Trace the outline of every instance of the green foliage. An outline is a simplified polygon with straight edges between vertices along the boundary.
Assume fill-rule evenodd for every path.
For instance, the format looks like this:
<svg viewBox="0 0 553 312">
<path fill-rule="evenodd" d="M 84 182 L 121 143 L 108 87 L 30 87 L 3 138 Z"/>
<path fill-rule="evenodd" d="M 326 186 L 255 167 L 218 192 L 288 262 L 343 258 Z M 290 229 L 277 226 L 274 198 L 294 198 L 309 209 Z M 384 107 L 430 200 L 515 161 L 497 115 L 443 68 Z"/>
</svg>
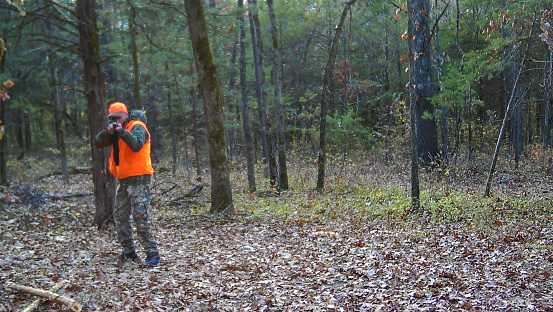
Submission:
<svg viewBox="0 0 553 312">
<path fill-rule="evenodd" d="M 327 117 L 327 123 L 328 143 L 330 148 L 334 147 L 341 148 L 342 145 L 347 145 L 351 148 L 364 147 L 369 146 L 374 139 L 373 130 L 362 125 L 362 120 L 353 109 L 349 109 L 347 113 L 343 115 L 337 113 L 332 117 Z"/>
</svg>

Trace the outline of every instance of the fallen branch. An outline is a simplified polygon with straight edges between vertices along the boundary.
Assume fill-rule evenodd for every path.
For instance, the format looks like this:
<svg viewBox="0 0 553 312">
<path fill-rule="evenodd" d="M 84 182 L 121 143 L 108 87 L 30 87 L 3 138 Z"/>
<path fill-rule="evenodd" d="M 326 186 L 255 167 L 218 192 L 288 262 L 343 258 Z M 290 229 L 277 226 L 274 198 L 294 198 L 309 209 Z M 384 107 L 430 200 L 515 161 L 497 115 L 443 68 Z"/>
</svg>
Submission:
<svg viewBox="0 0 553 312">
<path fill-rule="evenodd" d="M 74 167 L 70 169 L 69 169 L 66 174 L 91 174 L 92 172 L 92 168 L 88 167 Z M 62 175 L 64 174 L 60 171 L 54 171 L 50 173 L 39 177 L 35 180 L 38 181 L 48 177 L 56 175 Z"/>
<path fill-rule="evenodd" d="M 6 289 L 23 293 L 25 293 L 45 298 L 54 302 L 60 303 L 66 306 L 72 310 L 76 312 L 80 312 L 82 309 L 81 304 L 77 302 L 72 299 L 52 292 L 25 286 L 20 285 L 13 283 L 9 282 L 5 284 Z"/>
<path fill-rule="evenodd" d="M 39 307 L 39 306 L 44 300 L 44 298 L 39 298 L 34 301 L 24 309 L 20 312 L 32 312 Z M 62 280 L 62 281 L 50 288 L 48 291 L 55 293 L 64 287 L 68 282 L 67 280 Z"/>
<path fill-rule="evenodd" d="M 58 194 L 45 194 L 43 197 L 43 198 L 48 199 L 63 199 L 75 197 L 79 197 L 90 196 L 94 194 L 91 192 L 86 192 L 88 193 L 83 193 L 65 194 L 60 195 Z"/>
</svg>

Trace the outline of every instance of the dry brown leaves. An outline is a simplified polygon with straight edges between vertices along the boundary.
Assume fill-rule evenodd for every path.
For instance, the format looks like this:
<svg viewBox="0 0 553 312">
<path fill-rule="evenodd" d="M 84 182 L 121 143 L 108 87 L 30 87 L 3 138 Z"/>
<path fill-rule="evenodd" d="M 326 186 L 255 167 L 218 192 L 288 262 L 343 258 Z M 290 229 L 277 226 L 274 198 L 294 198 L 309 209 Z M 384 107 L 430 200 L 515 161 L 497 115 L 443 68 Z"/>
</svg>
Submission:
<svg viewBox="0 0 553 312">
<path fill-rule="evenodd" d="M 93 213 L 91 198 L 77 198 L 70 201 L 57 201 L 31 208 L 6 202 L 0 206 L 0 283 L 12 282 L 45 290 L 62 278 L 71 281 L 64 294 L 82 303 L 84 311 L 459 311 L 553 311 L 552 264 L 547 261 L 553 235 L 551 227 L 538 224 L 532 229 L 518 228 L 516 224 L 498 224 L 498 230 L 485 232 L 473 231 L 464 224 L 427 224 L 421 219 L 417 227 L 390 226 L 385 220 L 374 220 L 369 223 L 338 219 L 326 222 L 265 217 L 259 220 L 241 215 L 232 220 L 218 220 L 205 215 L 188 213 L 185 207 L 170 207 L 159 205 L 153 211 L 156 233 L 162 256 L 162 264 L 154 269 L 131 264 L 118 268 L 116 264 L 119 249 L 113 229 L 99 231 L 87 226 Z M 0 292 L 0 311 L 18 311 L 35 299 L 30 296 L 7 292 L 2 288 Z M 67 182 L 51 179 L 51 193 L 59 193 Z M 46 302 L 40 311 L 57 311 L 62 307 Z M 86 184 L 69 191 L 81 192 L 91 186 Z M 66 214 L 72 214 L 78 221 Z"/>
</svg>

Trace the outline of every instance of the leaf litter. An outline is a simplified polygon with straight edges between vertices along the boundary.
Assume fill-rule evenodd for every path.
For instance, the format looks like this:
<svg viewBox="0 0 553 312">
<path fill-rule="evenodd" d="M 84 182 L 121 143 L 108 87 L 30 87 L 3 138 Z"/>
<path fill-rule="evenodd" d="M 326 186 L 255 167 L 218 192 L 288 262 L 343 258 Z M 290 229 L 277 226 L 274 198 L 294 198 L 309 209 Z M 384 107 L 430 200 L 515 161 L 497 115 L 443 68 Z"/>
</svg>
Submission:
<svg viewBox="0 0 553 312">
<path fill-rule="evenodd" d="M 553 231 L 550 222 L 550 207 L 535 207 L 534 213 L 518 213 L 502 203 L 496 205 L 488 228 L 472 227 L 471 220 L 440 221 L 423 214 L 414 217 L 397 212 L 393 215 L 369 215 L 367 211 L 390 199 L 385 190 L 370 199 L 350 184 L 332 189 L 322 196 L 306 190 L 292 190 L 281 196 L 253 196 L 238 192 L 234 194 L 238 214 L 232 219 L 219 219 L 205 213 L 209 204 L 208 191 L 184 204 L 177 188 L 154 201 L 152 210 L 153 222 L 162 258 L 159 267 L 149 268 L 132 263 L 119 267 L 115 264 L 120 251 L 113 226 L 100 230 L 90 226 L 94 212 L 92 196 L 58 200 L 45 199 L 46 194 L 90 192 L 92 186 L 87 175 L 65 179 L 51 177 L 31 186 L 20 184 L 17 191 L 2 190 L 4 200 L 0 206 L 0 280 L 46 290 L 62 279 L 70 281 L 63 293 L 81 303 L 84 311 L 459 311 L 553 311 L 552 264 L 547 260 L 551 251 Z M 0 311 L 19 311 L 34 300 L 33 296 L 9 292 L 2 288 L 0 292 Z M 38 311 L 58 311 L 64 308 L 56 303 L 44 302 Z M 387 182 L 405 186 L 405 182 L 391 173 Z M 512 187 L 500 185 L 501 191 L 517 197 Z M 529 195 L 544 197 L 541 203 L 550 203 L 549 192 Z M 275 206 L 285 207 L 282 211 L 271 213 Z M 374 180 L 363 187 L 377 188 Z M 160 180 L 173 180 L 168 176 L 159 176 Z"/>
</svg>

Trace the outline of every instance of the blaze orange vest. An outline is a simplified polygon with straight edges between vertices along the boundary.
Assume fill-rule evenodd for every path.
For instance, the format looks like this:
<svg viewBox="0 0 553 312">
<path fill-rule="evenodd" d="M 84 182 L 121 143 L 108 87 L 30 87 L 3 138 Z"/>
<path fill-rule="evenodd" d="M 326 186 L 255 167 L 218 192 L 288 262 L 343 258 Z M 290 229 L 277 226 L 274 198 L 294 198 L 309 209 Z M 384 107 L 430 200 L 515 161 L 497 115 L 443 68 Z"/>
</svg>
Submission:
<svg viewBox="0 0 553 312">
<path fill-rule="evenodd" d="M 126 125 L 125 129 L 130 132 L 135 125 L 141 125 L 146 130 L 149 139 L 144 144 L 141 150 L 135 153 L 122 139 L 118 139 L 119 149 L 119 166 L 115 166 L 113 150 L 112 148 L 110 160 L 109 158 L 110 172 L 119 179 L 124 179 L 132 176 L 149 175 L 153 175 L 154 171 L 151 162 L 150 152 L 151 146 L 151 136 L 145 124 L 141 121 L 136 120 L 132 120 Z"/>
</svg>

